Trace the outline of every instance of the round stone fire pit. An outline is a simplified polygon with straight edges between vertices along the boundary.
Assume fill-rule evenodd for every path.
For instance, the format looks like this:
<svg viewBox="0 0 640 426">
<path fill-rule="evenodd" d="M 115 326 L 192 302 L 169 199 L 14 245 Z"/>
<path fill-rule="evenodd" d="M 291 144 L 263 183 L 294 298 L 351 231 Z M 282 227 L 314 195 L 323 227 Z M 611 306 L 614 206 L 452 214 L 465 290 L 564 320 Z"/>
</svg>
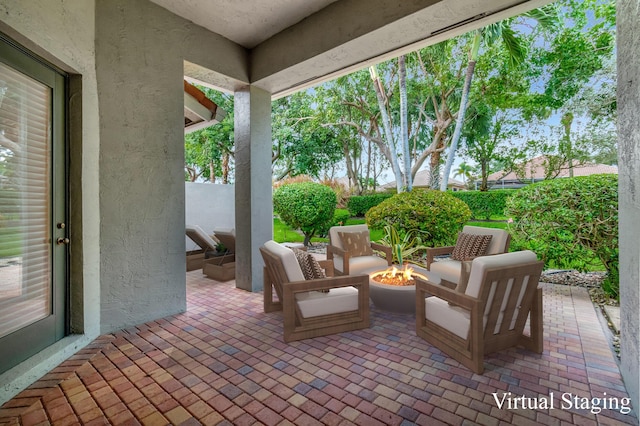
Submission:
<svg viewBox="0 0 640 426">
<path fill-rule="evenodd" d="M 415 284 L 405 285 L 384 284 L 376 281 L 375 277 L 382 275 L 387 270 L 378 270 L 369 273 L 370 281 L 370 298 L 376 307 L 388 311 L 402 313 L 415 313 L 416 300 L 415 297 Z M 426 269 L 412 265 L 413 275 L 418 275 L 425 279 L 429 279 L 430 274 Z"/>
</svg>

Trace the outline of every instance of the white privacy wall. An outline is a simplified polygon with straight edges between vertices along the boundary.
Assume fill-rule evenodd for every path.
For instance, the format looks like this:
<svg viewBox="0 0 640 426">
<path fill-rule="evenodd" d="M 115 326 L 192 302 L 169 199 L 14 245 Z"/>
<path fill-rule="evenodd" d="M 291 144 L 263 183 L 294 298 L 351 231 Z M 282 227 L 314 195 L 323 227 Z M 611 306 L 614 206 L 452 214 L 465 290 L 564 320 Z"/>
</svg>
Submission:
<svg viewBox="0 0 640 426">
<path fill-rule="evenodd" d="M 204 183 L 185 182 L 185 225 L 199 225 L 205 232 L 210 233 L 215 229 L 235 229 L 235 187 L 231 185 Z M 199 247 L 193 243 L 187 236 L 186 239 L 186 251 L 195 250 Z"/>
</svg>

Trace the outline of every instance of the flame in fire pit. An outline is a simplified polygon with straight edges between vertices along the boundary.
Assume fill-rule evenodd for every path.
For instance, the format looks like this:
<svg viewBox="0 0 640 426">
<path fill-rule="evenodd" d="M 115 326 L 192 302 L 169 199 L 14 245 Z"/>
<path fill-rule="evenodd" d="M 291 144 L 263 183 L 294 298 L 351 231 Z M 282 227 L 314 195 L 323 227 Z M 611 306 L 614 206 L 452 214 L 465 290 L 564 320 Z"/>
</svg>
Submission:
<svg viewBox="0 0 640 426">
<path fill-rule="evenodd" d="M 377 282 L 383 284 L 399 286 L 406 286 L 415 285 L 415 281 L 413 277 L 416 276 L 426 279 L 423 275 L 416 273 L 412 268 L 406 265 L 401 270 L 394 266 L 383 271 L 376 272 L 371 275 L 372 279 Z"/>
</svg>

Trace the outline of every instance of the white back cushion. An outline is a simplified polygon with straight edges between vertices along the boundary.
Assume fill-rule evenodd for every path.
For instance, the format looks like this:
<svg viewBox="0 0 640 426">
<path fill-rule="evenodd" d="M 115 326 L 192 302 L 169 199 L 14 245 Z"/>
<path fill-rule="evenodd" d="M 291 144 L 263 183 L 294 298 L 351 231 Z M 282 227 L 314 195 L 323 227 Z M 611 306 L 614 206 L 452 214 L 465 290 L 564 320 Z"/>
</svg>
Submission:
<svg viewBox="0 0 640 426">
<path fill-rule="evenodd" d="M 200 226 L 196 225 L 186 225 L 185 229 L 187 236 L 204 250 L 208 249 L 215 250 L 217 242 L 212 239 Z"/>
<path fill-rule="evenodd" d="M 495 255 L 491 256 L 484 256 L 478 257 L 473 260 L 467 288 L 465 294 L 472 297 L 477 298 L 479 294 L 483 276 L 486 269 L 490 268 L 523 264 L 537 261 L 537 257 L 534 252 L 528 250 Z"/>
<path fill-rule="evenodd" d="M 490 243 L 485 254 L 490 255 L 502 253 L 504 252 L 506 242 L 509 235 L 507 231 L 502 229 L 489 228 L 466 225 L 463 228 L 462 232 L 465 233 L 477 235 L 493 235 Z"/>
<path fill-rule="evenodd" d="M 292 250 L 272 240 L 270 240 L 265 243 L 263 247 L 273 254 L 281 259 L 284 268 L 290 283 L 291 282 L 298 281 L 304 281 L 305 278 L 297 260 Z"/>
<path fill-rule="evenodd" d="M 365 224 L 361 224 L 357 225 L 335 226 L 330 228 L 329 233 L 331 244 L 343 250 L 342 240 L 340 237 L 339 232 L 359 232 L 368 230 L 368 226 Z"/>
</svg>

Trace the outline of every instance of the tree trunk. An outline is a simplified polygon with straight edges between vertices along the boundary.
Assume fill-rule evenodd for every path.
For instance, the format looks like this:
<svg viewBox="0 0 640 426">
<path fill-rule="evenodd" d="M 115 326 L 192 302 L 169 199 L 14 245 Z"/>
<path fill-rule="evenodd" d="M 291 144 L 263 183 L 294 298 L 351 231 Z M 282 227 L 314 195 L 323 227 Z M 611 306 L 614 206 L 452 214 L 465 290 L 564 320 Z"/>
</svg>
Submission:
<svg viewBox="0 0 640 426">
<path fill-rule="evenodd" d="M 230 155 L 226 152 L 223 156 L 222 167 L 222 183 L 224 184 L 228 184 L 229 182 L 229 160 Z"/>
<path fill-rule="evenodd" d="M 440 185 L 440 161 L 441 155 L 440 151 L 436 151 L 431 154 L 430 161 L 430 187 L 433 189 L 438 189 Z"/>
<path fill-rule="evenodd" d="M 488 166 L 486 162 L 481 162 L 481 185 L 479 190 L 483 192 L 489 191 L 488 190 Z"/>
<path fill-rule="evenodd" d="M 573 162 L 572 142 L 570 137 L 571 127 L 574 118 L 572 113 L 568 112 L 563 115 L 561 122 L 562 126 L 563 124 L 565 134 L 564 137 L 566 145 L 566 155 L 568 163 L 569 173 L 569 177 L 574 177 Z"/>
<path fill-rule="evenodd" d="M 442 180 L 440 187 L 441 191 L 446 191 L 447 189 L 449 176 L 453 163 L 464 123 L 469 96 L 469 92 L 474 72 L 481 39 L 481 31 L 477 29 L 471 51 L 464 82 L 462 96 L 455 128 L 451 143 L 450 144 Z"/>
<path fill-rule="evenodd" d="M 402 192 L 402 174 L 398 162 L 398 157 L 394 141 L 392 135 L 390 118 L 388 114 L 380 80 L 375 66 L 370 66 L 370 72 L 377 98 L 382 120 L 385 136 L 390 152 L 390 160 L 396 181 L 396 185 L 397 193 Z"/>
<path fill-rule="evenodd" d="M 406 191 L 412 191 L 412 186 L 411 161 L 409 146 L 408 131 L 407 91 L 406 84 L 406 77 L 405 56 L 403 55 L 398 58 L 399 70 L 400 111 L 400 122 L 401 145 L 403 153 L 404 175 Z"/>
<path fill-rule="evenodd" d="M 210 161 L 209 163 L 209 167 L 210 175 L 209 179 L 211 183 L 215 183 L 215 167 L 213 161 Z"/>
</svg>

